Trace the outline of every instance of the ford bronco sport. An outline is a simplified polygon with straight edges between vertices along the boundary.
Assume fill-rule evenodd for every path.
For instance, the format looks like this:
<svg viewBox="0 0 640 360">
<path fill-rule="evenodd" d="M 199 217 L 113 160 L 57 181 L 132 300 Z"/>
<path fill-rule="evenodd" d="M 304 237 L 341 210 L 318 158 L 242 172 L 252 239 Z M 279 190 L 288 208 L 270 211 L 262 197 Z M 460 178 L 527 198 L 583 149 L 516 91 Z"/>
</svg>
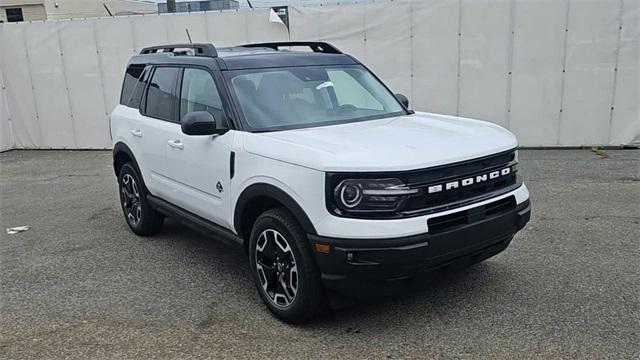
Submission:
<svg viewBox="0 0 640 360">
<path fill-rule="evenodd" d="M 127 66 L 120 101 L 111 115 L 114 164 L 124 216 L 133 233 L 145 236 L 157 233 L 168 215 L 244 248 L 257 289 L 266 306 L 280 319 L 291 322 L 307 321 L 317 313 L 328 291 L 356 295 L 361 291 L 413 279 L 418 275 L 447 265 L 470 265 L 502 252 L 530 217 L 529 192 L 517 174 L 517 139 L 508 131 L 492 123 L 409 110 L 407 98 L 391 92 L 371 71 L 351 56 L 324 42 L 292 42 L 252 44 L 219 49 L 210 44 L 180 44 L 144 48 Z"/>
</svg>

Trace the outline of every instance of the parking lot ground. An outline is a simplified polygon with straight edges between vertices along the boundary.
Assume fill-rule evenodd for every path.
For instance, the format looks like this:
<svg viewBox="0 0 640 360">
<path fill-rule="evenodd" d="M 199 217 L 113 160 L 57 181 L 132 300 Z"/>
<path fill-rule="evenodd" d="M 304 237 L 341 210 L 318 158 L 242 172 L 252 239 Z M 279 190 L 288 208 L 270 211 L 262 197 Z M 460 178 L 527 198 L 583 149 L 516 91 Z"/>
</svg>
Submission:
<svg viewBox="0 0 640 360">
<path fill-rule="evenodd" d="M 640 351 L 640 150 L 607 151 L 600 155 L 587 150 L 531 150 L 520 152 L 521 171 L 532 194 L 533 218 L 504 253 L 465 270 L 435 277 L 414 293 L 360 302 L 348 309 L 322 314 L 316 322 L 303 326 L 290 326 L 277 321 L 261 303 L 249 275 L 246 255 L 171 221 L 160 236 L 140 239 L 130 232 L 120 211 L 110 151 L 12 151 L 0 154 L 0 202 L 2 234 L 0 240 L 0 358 L 272 358 L 590 358 L 637 359 Z M 25 224 L 32 229 L 8 236 L 3 229 Z"/>
</svg>

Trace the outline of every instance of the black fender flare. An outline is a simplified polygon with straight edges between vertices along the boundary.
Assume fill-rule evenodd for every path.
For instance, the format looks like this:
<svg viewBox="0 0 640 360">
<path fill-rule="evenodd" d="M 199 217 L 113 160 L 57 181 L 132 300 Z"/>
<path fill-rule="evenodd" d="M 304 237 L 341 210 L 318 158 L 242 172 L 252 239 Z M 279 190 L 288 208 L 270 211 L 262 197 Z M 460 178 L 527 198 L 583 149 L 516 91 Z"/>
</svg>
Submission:
<svg viewBox="0 0 640 360">
<path fill-rule="evenodd" d="M 132 160 L 134 168 L 140 177 L 147 193 L 149 193 L 148 189 L 147 189 L 144 181 L 143 176 L 136 159 L 131 150 L 124 142 L 117 142 L 113 148 L 113 164 L 115 176 L 118 177 L 119 175 L 117 168 L 116 160 L 118 153 L 125 153 Z"/>
<path fill-rule="evenodd" d="M 289 195 L 281 189 L 273 185 L 264 183 L 257 183 L 249 186 L 242 191 L 235 206 L 234 213 L 234 227 L 238 234 L 241 229 L 242 215 L 250 201 L 257 197 L 264 196 L 269 197 L 281 203 L 294 216 L 305 232 L 309 234 L 316 235 L 317 233 L 311 221 L 300 205 Z"/>
</svg>

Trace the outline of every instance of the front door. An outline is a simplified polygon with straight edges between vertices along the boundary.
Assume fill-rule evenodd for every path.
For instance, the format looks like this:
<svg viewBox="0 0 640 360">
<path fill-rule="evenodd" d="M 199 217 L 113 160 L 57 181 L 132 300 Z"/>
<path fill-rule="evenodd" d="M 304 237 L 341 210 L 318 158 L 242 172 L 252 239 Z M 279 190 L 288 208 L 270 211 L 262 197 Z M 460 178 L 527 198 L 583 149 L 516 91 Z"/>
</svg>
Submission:
<svg viewBox="0 0 640 360">
<path fill-rule="evenodd" d="M 229 200 L 228 193 L 230 178 L 230 154 L 234 133 L 233 129 L 222 135 L 185 135 L 181 130 L 180 124 L 170 124 L 174 127 L 173 136 L 167 140 L 166 167 L 167 176 L 174 185 L 174 190 L 167 200 L 195 214 L 221 225 L 229 227 Z M 200 68 L 184 68 L 182 74 L 182 78 L 179 95 L 179 119 L 189 112 L 198 111 L 207 111 L 211 113 L 216 121 L 227 121 L 218 90 L 210 72 Z"/>
</svg>

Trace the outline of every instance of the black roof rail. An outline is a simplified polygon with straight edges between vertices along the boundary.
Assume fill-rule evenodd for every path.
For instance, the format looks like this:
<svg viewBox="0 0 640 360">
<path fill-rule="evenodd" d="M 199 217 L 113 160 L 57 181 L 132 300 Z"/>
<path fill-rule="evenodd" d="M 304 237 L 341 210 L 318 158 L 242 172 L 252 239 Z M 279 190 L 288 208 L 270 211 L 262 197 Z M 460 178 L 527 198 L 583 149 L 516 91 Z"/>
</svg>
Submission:
<svg viewBox="0 0 640 360">
<path fill-rule="evenodd" d="M 239 47 L 252 48 L 270 48 L 277 51 L 280 47 L 299 46 L 306 46 L 310 48 L 314 52 L 325 53 L 338 54 L 342 54 L 342 52 L 331 44 L 324 42 L 317 42 L 297 41 L 292 42 L 278 42 L 256 43 L 241 45 Z"/>
<path fill-rule="evenodd" d="M 168 53 L 173 53 L 175 49 L 192 49 L 195 56 L 218 57 L 217 51 L 214 45 L 209 43 L 195 43 L 193 44 L 174 44 L 154 46 L 150 47 L 146 47 L 141 50 L 140 54 Z"/>
</svg>

